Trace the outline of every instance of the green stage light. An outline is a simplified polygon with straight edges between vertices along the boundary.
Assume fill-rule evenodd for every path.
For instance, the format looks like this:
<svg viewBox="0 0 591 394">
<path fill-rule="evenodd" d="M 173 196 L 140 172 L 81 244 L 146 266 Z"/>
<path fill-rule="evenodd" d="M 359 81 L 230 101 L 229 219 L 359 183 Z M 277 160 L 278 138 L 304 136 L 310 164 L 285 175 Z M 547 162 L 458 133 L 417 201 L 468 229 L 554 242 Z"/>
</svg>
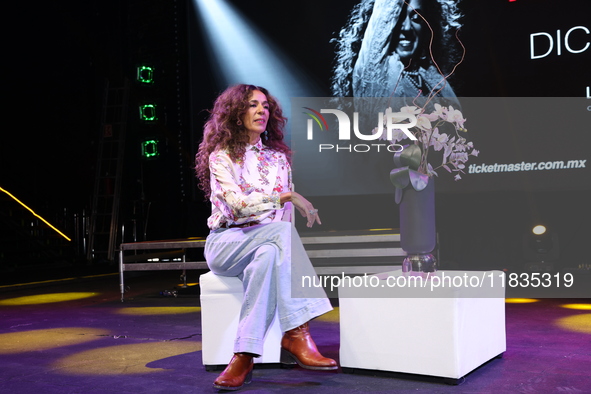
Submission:
<svg viewBox="0 0 591 394">
<path fill-rule="evenodd" d="M 156 105 L 152 104 L 145 104 L 139 106 L 140 115 L 140 119 L 143 121 L 148 122 L 152 122 L 156 120 L 157 120 L 156 111 Z"/>
<path fill-rule="evenodd" d="M 158 141 L 153 139 L 150 140 L 142 141 L 141 146 L 142 152 L 142 156 L 148 159 L 153 158 L 159 156 L 158 147 Z"/>
<path fill-rule="evenodd" d="M 154 68 L 149 66 L 142 65 L 137 67 L 137 73 L 136 80 L 140 83 L 148 85 L 154 83 Z"/>
</svg>

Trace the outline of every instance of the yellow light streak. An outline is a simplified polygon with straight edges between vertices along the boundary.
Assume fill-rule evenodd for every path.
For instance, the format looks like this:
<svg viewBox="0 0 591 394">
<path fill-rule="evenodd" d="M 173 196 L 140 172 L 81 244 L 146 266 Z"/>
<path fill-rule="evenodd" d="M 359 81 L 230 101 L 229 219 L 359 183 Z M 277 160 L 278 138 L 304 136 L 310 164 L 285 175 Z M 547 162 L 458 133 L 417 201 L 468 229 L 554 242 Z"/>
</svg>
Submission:
<svg viewBox="0 0 591 394">
<path fill-rule="evenodd" d="M 524 304 L 527 303 L 534 303 L 540 301 L 536 299 L 520 298 L 507 298 L 504 303 Z"/>
<path fill-rule="evenodd" d="M 562 308 L 578 310 L 591 310 L 591 304 L 565 304 L 560 306 L 562 307 Z"/>
<path fill-rule="evenodd" d="M 591 334 L 591 314 L 580 314 L 561 318 L 556 320 L 554 324 L 563 329 L 566 330 L 580 333 Z"/>
<path fill-rule="evenodd" d="M 201 311 L 201 307 L 130 307 L 117 310 L 116 314 L 127 315 L 166 315 L 179 314 L 196 313 Z"/>
<path fill-rule="evenodd" d="M 15 354 L 31 352 L 47 351 L 51 349 L 68 346 L 72 346 L 90 342 L 100 339 L 110 334 L 108 330 L 96 328 L 73 327 L 44 329 L 6 333 L 0 334 L 0 355 Z"/>
<path fill-rule="evenodd" d="M 314 319 L 315 320 L 326 322 L 337 323 L 340 321 L 340 311 L 339 307 L 334 307 L 333 310 L 326 313 Z"/>
<path fill-rule="evenodd" d="M 200 341 L 182 341 L 172 341 L 131 344 L 122 344 L 115 346 L 103 347 L 80 352 L 62 358 L 52 364 L 52 373 L 56 374 L 92 376 L 104 376 L 108 375 L 120 377 L 127 375 L 134 375 L 166 372 L 170 367 L 170 363 L 165 359 L 199 351 L 203 348 Z"/>
<path fill-rule="evenodd" d="M 17 287 L 33 285 L 49 283 L 55 283 L 68 281 L 72 281 L 78 279 L 82 279 L 102 277 L 119 275 L 119 273 L 111 273 L 107 274 L 91 275 L 78 277 L 68 278 L 56 279 L 41 281 L 22 283 L 18 284 L 14 284 L 4 285 L 0 286 L 0 289 L 4 288 Z"/>
<path fill-rule="evenodd" d="M 24 296 L 0 300 L 0 305 L 5 306 L 9 306 L 32 305 L 62 302 L 78 300 L 97 296 L 102 293 L 88 292 L 69 292 L 67 293 L 52 293 Z"/>
<path fill-rule="evenodd" d="M 42 217 L 40 216 L 36 213 L 30 208 L 22 202 L 16 198 L 16 197 L 6 190 L 0 187 L 0 191 L 4 192 L 5 193 L 33 214 L 33 215 L 41 220 L 51 228 L 58 233 L 67 240 L 70 241 L 72 240 L 64 234 L 55 227 L 48 222 Z"/>
</svg>

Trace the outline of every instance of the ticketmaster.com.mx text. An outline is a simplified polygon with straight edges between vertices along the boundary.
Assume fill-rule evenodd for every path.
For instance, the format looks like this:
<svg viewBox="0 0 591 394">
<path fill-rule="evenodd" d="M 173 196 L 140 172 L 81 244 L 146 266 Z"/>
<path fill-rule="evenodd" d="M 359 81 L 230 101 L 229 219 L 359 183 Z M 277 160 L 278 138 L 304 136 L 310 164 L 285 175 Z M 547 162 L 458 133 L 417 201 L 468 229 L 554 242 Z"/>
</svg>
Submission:
<svg viewBox="0 0 591 394">
<path fill-rule="evenodd" d="M 586 168 L 586 160 L 570 160 L 568 161 L 527 162 L 504 164 L 484 164 L 486 163 L 478 164 L 472 164 L 468 166 L 468 173 L 472 174 L 485 173 L 495 173 L 506 172 L 527 171 L 546 170 L 569 169 L 582 169 Z"/>
</svg>

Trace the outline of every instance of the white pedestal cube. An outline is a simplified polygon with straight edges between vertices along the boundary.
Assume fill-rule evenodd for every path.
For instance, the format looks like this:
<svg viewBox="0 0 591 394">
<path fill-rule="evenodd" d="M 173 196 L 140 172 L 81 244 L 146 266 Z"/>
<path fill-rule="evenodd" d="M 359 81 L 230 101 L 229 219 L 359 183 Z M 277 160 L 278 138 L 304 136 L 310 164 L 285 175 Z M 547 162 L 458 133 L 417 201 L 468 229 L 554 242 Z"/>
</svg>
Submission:
<svg viewBox="0 0 591 394">
<path fill-rule="evenodd" d="M 424 287 L 408 282 L 404 287 L 403 273 L 399 270 L 377 275 L 371 283 L 377 287 L 339 287 L 340 323 L 340 365 L 345 368 L 367 369 L 434 376 L 455 379 L 461 378 L 479 366 L 503 353 L 506 349 L 505 322 L 505 303 L 504 274 L 500 271 L 438 271 L 435 276 L 441 279 L 429 278 Z M 448 281 L 442 286 L 441 277 Z"/>
<path fill-rule="evenodd" d="M 203 364 L 206 368 L 216 366 L 227 365 L 232 357 L 234 342 L 236 336 L 243 297 L 243 291 L 242 282 L 236 277 L 219 276 L 209 272 L 200 276 L 202 340 L 202 354 Z M 263 356 L 254 359 L 254 363 L 280 363 L 280 345 L 282 334 L 277 314 L 265 338 Z"/>
</svg>

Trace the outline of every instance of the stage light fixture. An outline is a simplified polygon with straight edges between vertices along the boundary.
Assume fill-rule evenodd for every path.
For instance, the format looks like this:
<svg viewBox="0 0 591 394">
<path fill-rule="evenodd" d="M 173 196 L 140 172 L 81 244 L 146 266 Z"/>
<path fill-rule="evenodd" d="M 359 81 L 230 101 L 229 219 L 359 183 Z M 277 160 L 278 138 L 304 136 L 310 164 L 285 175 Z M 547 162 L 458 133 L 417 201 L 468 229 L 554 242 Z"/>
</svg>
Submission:
<svg viewBox="0 0 591 394">
<path fill-rule="evenodd" d="M 157 120 L 156 109 L 156 105 L 154 104 L 144 104 L 139 106 L 140 121 L 141 120 L 145 122 L 153 122 Z"/>
<path fill-rule="evenodd" d="M 541 254 L 547 254 L 553 249 L 554 245 L 550 236 L 545 234 L 536 234 L 536 236 L 530 238 L 529 243 L 530 248 L 536 253 Z"/>
<path fill-rule="evenodd" d="M 137 67 L 137 69 L 136 80 L 140 83 L 144 85 L 150 85 L 154 83 L 154 68 L 150 66 L 142 65 Z"/>
<path fill-rule="evenodd" d="M 141 146 L 142 156 L 147 159 L 157 158 L 160 154 L 158 150 L 158 140 L 154 139 L 149 139 L 151 140 L 142 141 Z"/>
<path fill-rule="evenodd" d="M 558 236 L 556 232 L 550 230 L 543 225 L 538 224 L 533 227 L 530 232 L 524 234 L 522 243 L 523 255 L 525 262 L 525 266 L 526 270 L 536 272 L 553 271 L 554 265 L 558 260 L 560 256 L 559 249 Z"/>
</svg>

